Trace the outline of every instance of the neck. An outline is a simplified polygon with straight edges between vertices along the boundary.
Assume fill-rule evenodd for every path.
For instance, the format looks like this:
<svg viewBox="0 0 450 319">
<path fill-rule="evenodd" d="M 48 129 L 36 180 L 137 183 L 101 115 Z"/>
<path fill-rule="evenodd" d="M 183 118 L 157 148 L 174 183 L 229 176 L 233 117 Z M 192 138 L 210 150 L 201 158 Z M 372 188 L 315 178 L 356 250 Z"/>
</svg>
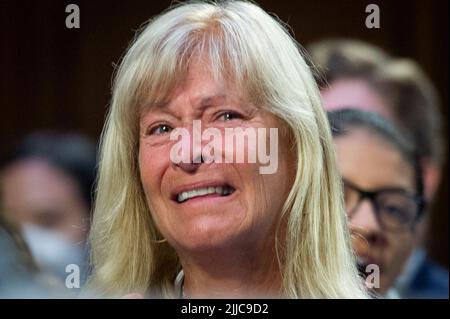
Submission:
<svg viewBox="0 0 450 319">
<path fill-rule="evenodd" d="M 181 258 L 184 275 L 183 291 L 186 298 L 277 298 L 282 297 L 282 283 L 281 270 L 275 252 L 274 245 L 267 245 L 268 247 L 264 251 L 239 247 L 241 248 L 234 247 L 226 249 L 216 249 L 212 252 L 181 254 Z"/>
</svg>

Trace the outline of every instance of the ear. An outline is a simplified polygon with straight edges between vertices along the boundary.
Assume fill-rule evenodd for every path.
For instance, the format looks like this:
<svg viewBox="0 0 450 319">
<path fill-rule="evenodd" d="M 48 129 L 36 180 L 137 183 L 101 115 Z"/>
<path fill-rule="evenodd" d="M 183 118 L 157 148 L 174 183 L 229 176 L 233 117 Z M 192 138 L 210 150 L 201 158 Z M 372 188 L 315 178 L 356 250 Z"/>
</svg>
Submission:
<svg viewBox="0 0 450 319">
<path fill-rule="evenodd" d="M 432 201 L 437 191 L 440 184 L 441 176 L 441 169 L 438 164 L 430 159 L 425 159 L 421 161 L 423 174 L 424 186 L 424 195 L 427 201 Z"/>
</svg>

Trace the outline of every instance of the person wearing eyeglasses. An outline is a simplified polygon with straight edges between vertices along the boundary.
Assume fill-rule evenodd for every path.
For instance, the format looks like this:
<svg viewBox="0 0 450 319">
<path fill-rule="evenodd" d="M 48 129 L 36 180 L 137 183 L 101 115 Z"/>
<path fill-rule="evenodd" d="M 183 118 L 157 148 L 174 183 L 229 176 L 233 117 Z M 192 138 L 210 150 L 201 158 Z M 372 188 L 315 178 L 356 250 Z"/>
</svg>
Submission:
<svg viewBox="0 0 450 319">
<path fill-rule="evenodd" d="M 352 234 L 353 246 L 358 258 L 358 267 L 362 275 L 368 275 L 369 265 L 375 265 L 379 271 L 378 286 L 373 287 L 373 292 L 385 297 L 402 297 L 402 292 L 394 287 L 400 274 L 404 271 L 405 266 L 415 246 L 416 226 L 420 220 L 426 204 L 423 198 L 423 183 L 418 160 L 413 145 L 408 138 L 400 133 L 395 126 L 377 114 L 356 109 L 343 109 L 328 113 L 336 150 L 338 166 L 342 177 L 346 210 Z"/>
<path fill-rule="evenodd" d="M 403 274 L 396 284 L 402 292 L 403 298 L 432 298 L 449 299 L 449 284 L 448 264 L 444 259 L 436 260 L 436 243 L 441 246 L 440 251 L 445 254 L 447 243 L 440 239 L 448 230 L 440 228 L 444 232 L 436 232 L 437 222 L 445 226 L 448 214 L 445 210 L 446 201 L 439 191 L 441 179 L 444 183 L 443 174 L 447 147 L 445 141 L 443 127 L 443 117 L 440 110 L 442 106 L 435 86 L 423 68 L 415 61 L 409 58 L 393 56 L 381 48 L 359 40 L 342 38 L 336 39 L 325 39 L 309 44 L 307 48 L 316 69 L 315 75 L 321 90 L 323 105 L 326 110 L 338 110 L 350 106 L 379 114 L 395 124 L 397 128 L 409 134 L 419 157 L 424 187 L 424 196 L 428 203 L 419 223 L 415 224 L 415 237 L 416 245 Z"/>
</svg>

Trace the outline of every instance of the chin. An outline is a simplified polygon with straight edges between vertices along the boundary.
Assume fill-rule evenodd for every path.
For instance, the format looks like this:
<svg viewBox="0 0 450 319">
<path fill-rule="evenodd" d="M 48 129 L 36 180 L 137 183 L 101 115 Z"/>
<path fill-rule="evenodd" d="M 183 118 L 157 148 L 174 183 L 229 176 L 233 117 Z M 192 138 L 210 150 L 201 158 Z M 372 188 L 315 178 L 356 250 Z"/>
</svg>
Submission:
<svg viewBox="0 0 450 319">
<path fill-rule="evenodd" d="M 185 225 L 185 229 L 183 231 L 177 232 L 175 240 L 177 242 L 176 246 L 186 250 L 197 251 L 201 251 L 214 249 L 218 250 L 239 244 L 243 235 L 239 230 L 240 225 L 235 222 L 230 224 L 230 220 L 225 221 L 214 218 L 207 217 L 203 218 L 198 218 L 197 222 L 191 221 L 190 225 Z"/>
</svg>

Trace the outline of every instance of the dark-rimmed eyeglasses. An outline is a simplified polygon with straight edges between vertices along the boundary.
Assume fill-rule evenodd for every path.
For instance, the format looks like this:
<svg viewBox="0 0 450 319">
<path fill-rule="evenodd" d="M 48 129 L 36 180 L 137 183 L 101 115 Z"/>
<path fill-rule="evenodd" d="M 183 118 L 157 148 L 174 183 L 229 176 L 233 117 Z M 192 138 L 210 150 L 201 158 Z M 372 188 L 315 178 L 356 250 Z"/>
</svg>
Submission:
<svg viewBox="0 0 450 319">
<path fill-rule="evenodd" d="M 365 199 L 369 199 L 372 203 L 377 220 L 382 229 L 395 232 L 412 229 L 421 216 L 425 203 L 425 201 L 419 196 L 401 188 L 384 188 L 370 191 L 362 189 L 343 178 L 345 204 L 348 217 L 351 218 L 357 210 L 361 202 Z"/>
</svg>

